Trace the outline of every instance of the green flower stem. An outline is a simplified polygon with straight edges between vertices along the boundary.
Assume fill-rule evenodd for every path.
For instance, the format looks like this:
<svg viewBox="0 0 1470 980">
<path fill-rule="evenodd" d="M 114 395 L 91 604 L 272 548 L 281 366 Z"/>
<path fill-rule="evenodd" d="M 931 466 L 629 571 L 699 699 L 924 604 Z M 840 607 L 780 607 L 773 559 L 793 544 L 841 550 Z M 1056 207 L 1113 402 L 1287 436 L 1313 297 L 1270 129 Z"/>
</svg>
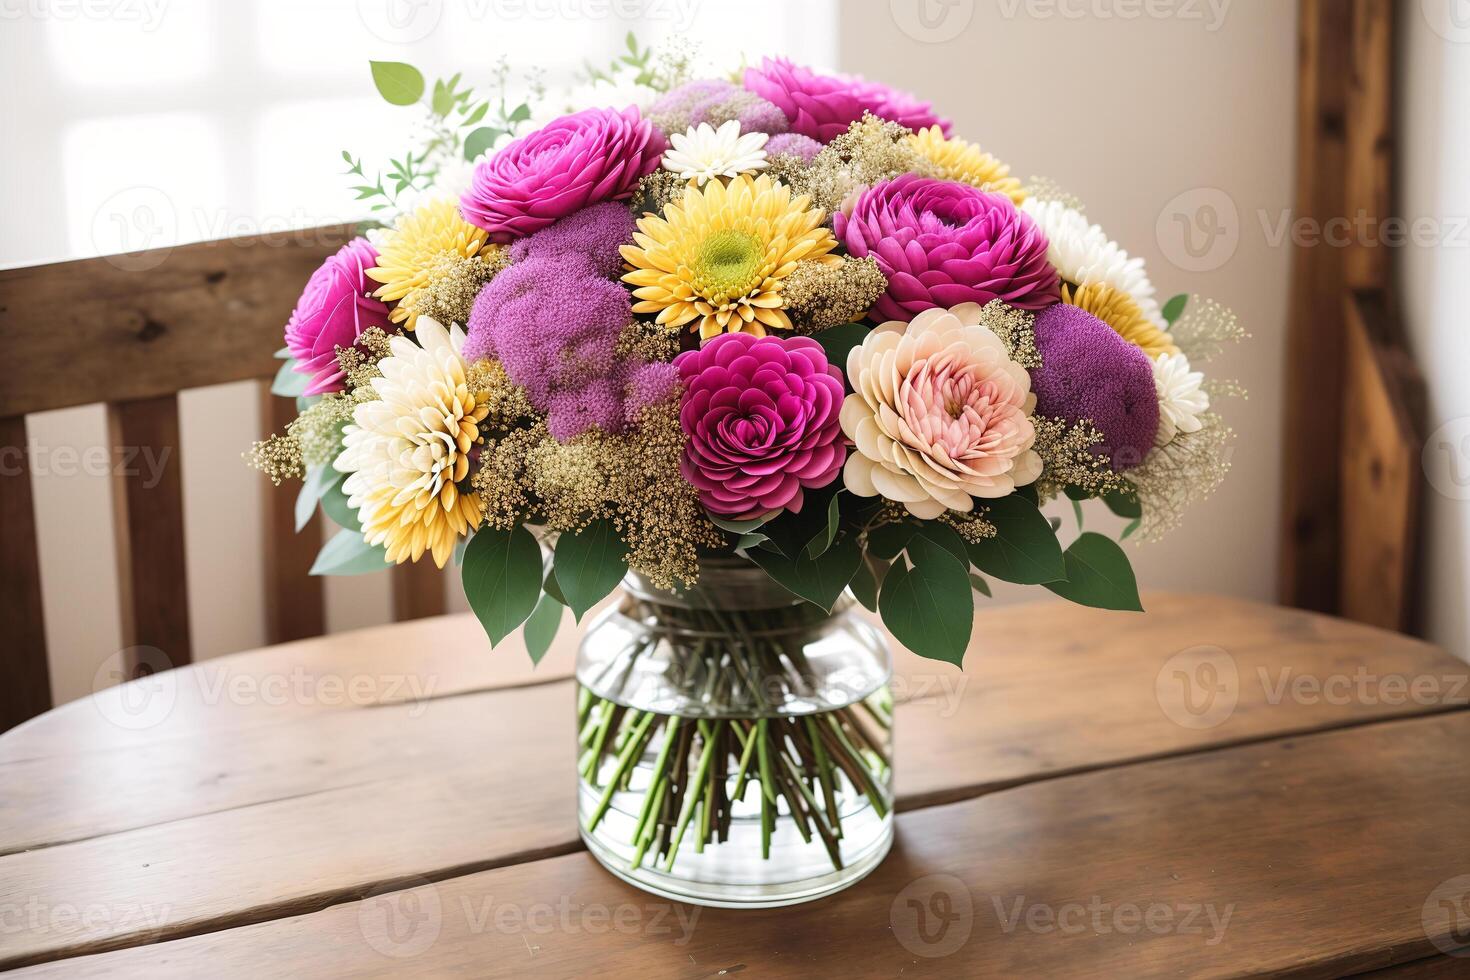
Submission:
<svg viewBox="0 0 1470 980">
<path fill-rule="evenodd" d="M 695 777 L 687 783 L 684 799 L 673 840 L 666 859 L 665 870 L 672 869 L 679 847 L 692 816 L 695 805 L 699 797 L 698 792 L 690 788 L 703 782 L 707 777 L 716 744 L 716 740 L 710 727 L 706 722 L 700 721 L 699 727 L 704 743 Z"/>
<path fill-rule="evenodd" d="M 617 764 L 611 778 L 609 778 L 596 810 L 588 823 L 589 832 L 596 828 L 607 811 L 614 793 L 623 779 L 624 774 L 632 765 L 635 758 L 635 750 L 643 746 L 643 738 L 656 716 L 649 712 L 630 727 L 631 734 L 625 740 L 625 745 L 617 760 Z"/>
</svg>

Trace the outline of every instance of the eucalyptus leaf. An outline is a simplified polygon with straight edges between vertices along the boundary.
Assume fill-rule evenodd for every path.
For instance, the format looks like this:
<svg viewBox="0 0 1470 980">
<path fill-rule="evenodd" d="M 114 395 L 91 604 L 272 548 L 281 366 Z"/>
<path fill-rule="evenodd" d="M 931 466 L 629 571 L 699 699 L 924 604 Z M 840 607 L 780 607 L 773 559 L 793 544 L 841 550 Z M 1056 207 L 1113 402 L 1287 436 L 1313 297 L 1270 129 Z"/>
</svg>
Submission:
<svg viewBox="0 0 1470 980">
<path fill-rule="evenodd" d="M 868 551 L 881 559 L 890 561 L 897 557 L 904 549 L 910 539 L 918 530 L 917 525 L 907 522 L 882 524 L 868 532 Z"/>
<path fill-rule="evenodd" d="M 765 571 L 771 578 L 788 591 L 829 612 L 856 574 L 861 560 L 861 553 L 851 535 L 839 539 L 818 558 L 810 558 L 803 554 L 795 558 L 759 547 L 747 553 L 748 557 Z"/>
<path fill-rule="evenodd" d="M 466 549 L 462 575 L 462 582 L 466 598 L 490 639 L 492 647 L 518 627 L 531 615 L 541 595 L 542 569 L 541 552 L 536 540 L 524 527 L 518 526 L 509 531 L 486 527 L 478 530 Z"/>
<path fill-rule="evenodd" d="M 1178 294 L 1167 301 L 1162 308 L 1162 315 L 1170 327 L 1181 317 L 1187 305 L 1189 298 L 1188 294 Z"/>
<path fill-rule="evenodd" d="M 553 641 L 560 627 L 565 607 L 553 597 L 544 593 L 524 625 L 523 634 L 526 650 L 534 664 L 539 664 Z"/>
<path fill-rule="evenodd" d="M 981 576 L 977 574 L 971 573 L 969 577 L 973 590 L 989 598 L 993 596 L 988 582 Z"/>
<path fill-rule="evenodd" d="M 556 578 L 554 568 L 547 571 L 544 580 L 543 587 L 545 592 L 564 606 L 568 605 L 566 599 Z"/>
<path fill-rule="evenodd" d="M 809 558 L 817 558 L 830 547 L 838 532 L 840 525 L 840 492 L 834 494 L 828 504 L 826 525 L 806 544 L 805 552 Z"/>
<path fill-rule="evenodd" d="M 1121 533 L 1120 540 L 1125 540 L 1138 530 L 1142 522 L 1142 518 L 1138 517 L 1128 523 Z"/>
<path fill-rule="evenodd" d="M 925 538 L 916 536 L 907 549 L 913 566 L 897 563 L 888 570 L 880 590 L 878 606 L 884 625 L 893 636 L 917 655 L 961 665 L 970 638 L 974 614 L 972 585 L 965 565 L 945 548 Z"/>
<path fill-rule="evenodd" d="M 799 510 L 784 510 L 761 526 L 763 532 L 774 546 L 787 556 L 793 558 L 806 554 L 806 549 L 818 535 L 824 533 L 829 526 L 829 507 L 831 499 L 838 495 L 839 486 L 834 485 L 829 487 L 805 492 Z"/>
<path fill-rule="evenodd" d="M 295 371 L 297 362 L 292 359 L 287 359 L 278 370 L 271 386 L 271 393 L 278 396 L 295 398 L 304 395 L 311 381 L 311 375 Z"/>
<path fill-rule="evenodd" d="M 997 527 L 996 535 L 966 546 L 971 562 L 983 572 L 999 580 L 1020 584 L 1039 584 L 1064 578 L 1065 570 L 1061 547 L 1049 522 L 1030 500 L 1014 495 L 987 501 L 985 518 Z"/>
<path fill-rule="evenodd" d="M 444 117 L 450 112 L 454 105 L 454 95 L 450 88 L 441 80 L 435 80 L 431 104 L 432 111 L 439 117 Z"/>
<path fill-rule="evenodd" d="M 282 347 L 273 354 L 273 359 L 286 360 L 291 358 L 291 355 L 289 347 Z"/>
<path fill-rule="evenodd" d="M 321 497 L 322 509 L 332 521 L 342 528 L 357 531 L 361 531 L 361 523 L 358 513 L 349 505 L 347 496 L 343 488 L 346 478 L 346 474 L 338 474 L 338 479 L 324 490 Z"/>
<path fill-rule="evenodd" d="M 555 548 L 554 565 L 557 581 L 577 621 L 616 587 L 628 570 L 625 558 L 627 548 L 608 519 L 598 519 L 577 533 L 562 533 Z"/>
<path fill-rule="evenodd" d="M 472 131 L 465 137 L 463 150 L 465 159 L 469 161 L 474 161 L 483 153 L 493 147 L 494 142 L 506 131 L 495 127 L 480 127 Z"/>
<path fill-rule="evenodd" d="M 1113 514 L 1128 519 L 1139 519 L 1142 515 L 1142 506 L 1133 488 L 1129 487 L 1123 490 L 1111 491 L 1103 495 L 1102 499 Z"/>
<path fill-rule="evenodd" d="M 419 70 L 405 63 L 395 62 L 370 61 L 372 76 L 377 89 L 384 99 L 393 105 L 406 106 L 415 104 L 423 96 L 425 85 L 424 77 Z"/>
<path fill-rule="evenodd" d="M 915 539 L 921 538 L 942 548 L 951 553 L 967 570 L 970 563 L 966 544 L 956 531 L 947 525 L 935 522 L 925 524 L 916 531 Z M 914 538 L 908 543 L 911 551 L 914 545 Z"/>
<path fill-rule="evenodd" d="M 1065 552 L 1066 581 L 1045 583 L 1045 587 L 1057 595 L 1081 605 L 1112 610 L 1142 611 L 1135 576 L 1126 554 L 1117 543 L 1100 534 L 1089 532 L 1079 536 Z"/>
<path fill-rule="evenodd" d="M 773 511 L 760 517 L 744 520 L 733 520 L 706 512 L 706 517 L 719 528 L 735 535 L 744 535 L 759 529 L 781 512 Z"/>
<path fill-rule="evenodd" d="M 339 475 L 328 464 L 310 468 L 298 494 L 295 506 L 295 532 L 300 533 L 310 521 L 315 512 L 317 504 L 323 494 Z"/>
<path fill-rule="evenodd" d="M 390 567 L 384 546 L 378 545 L 368 545 L 359 531 L 343 529 L 331 538 L 321 549 L 310 571 L 310 575 L 355 575 L 380 571 Z"/>
<path fill-rule="evenodd" d="M 871 612 L 877 612 L 878 593 L 883 579 L 889 566 L 888 563 L 875 558 L 870 555 L 864 554 L 857 571 L 849 584 L 849 588 L 858 602 Z"/>
</svg>

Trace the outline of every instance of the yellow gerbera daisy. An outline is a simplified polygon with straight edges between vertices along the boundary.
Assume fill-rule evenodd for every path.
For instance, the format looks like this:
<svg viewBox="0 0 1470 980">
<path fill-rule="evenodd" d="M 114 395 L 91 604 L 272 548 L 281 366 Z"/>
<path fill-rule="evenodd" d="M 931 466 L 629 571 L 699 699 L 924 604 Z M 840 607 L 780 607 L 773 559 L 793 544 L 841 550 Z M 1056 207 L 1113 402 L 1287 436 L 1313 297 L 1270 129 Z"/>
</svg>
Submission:
<svg viewBox="0 0 1470 980">
<path fill-rule="evenodd" d="M 365 271 L 368 277 L 382 284 L 373 295 L 386 302 L 399 301 L 391 314 L 391 320 L 413 331 L 424 306 L 431 298 L 427 292 L 436 279 L 453 273 L 454 267 L 477 259 L 491 260 L 500 246 L 488 243 L 488 232 L 463 220 L 456 201 L 440 197 L 400 217 L 380 250 L 376 266 Z"/>
<path fill-rule="evenodd" d="M 940 127 L 936 125 L 907 136 L 909 147 L 936 167 L 943 179 L 964 183 L 989 191 L 1006 195 L 1018 206 L 1025 200 L 1026 194 L 1019 179 L 1010 175 L 1010 168 L 974 144 L 959 138 L 946 139 Z"/>
<path fill-rule="evenodd" d="M 1141 348 L 1151 359 L 1164 354 L 1178 354 L 1179 350 L 1168 333 L 1158 327 L 1146 317 L 1137 303 L 1130 295 L 1102 282 L 1095 282 L 1079 287 L 1063 282 L 1061 290 L 1062 302 L 1084 310 L 1106 323 L 1126 340 Z"/>
<path fill-rule="evenodd" d="M 719 179 L 685 189 L 682 199 L 665 207 L 663 217 L 647 213 L 639 222 L 634 245 L 622 245 L 621 254 L 632 269 L 622 279 L 634 287 L 635 313 L 657 313 L 657 322 L 676 328 L 694 320 L 703 340 L 727 331 L 764 336 L 767 328 L 791 330 L 781 291 L 784 279 L 803 261 L 815 261 L 828 266 L 841 265 L 840 257 L 829 254 L 837 245 L 819 209 L 809 209 L 809 196 L 792 198 L 790 188 L 765 175 L 755 178 L 740 175 L 726 184 Z"/>
<path fill-rule="evenodd" d="M 391 355 L 380 362 L 381 376 L 371 381 L 378 399 L 359 404 L 344 431 L 343 451 L 334 462 L 335 470 L 349 474 L 343 485 L 350 506 L 357 511 L 366 543 L 384 545 L 389 562 L 417 561 L 427 551 L 441 569 L 452 556 L 456 542 L 480 524 L 481 508 L 477 494 L 461 491 L 457 485 L 468 476 L 470 450 L 480 439 L 479 426 L 490 410 L 468 388 L 465 362 L 460 353 L 465 335 L 457 325 L 448 330 L 426 315 L 416 335 L 419 343 L 399 334 L 390 340 Z"/>
</svg>

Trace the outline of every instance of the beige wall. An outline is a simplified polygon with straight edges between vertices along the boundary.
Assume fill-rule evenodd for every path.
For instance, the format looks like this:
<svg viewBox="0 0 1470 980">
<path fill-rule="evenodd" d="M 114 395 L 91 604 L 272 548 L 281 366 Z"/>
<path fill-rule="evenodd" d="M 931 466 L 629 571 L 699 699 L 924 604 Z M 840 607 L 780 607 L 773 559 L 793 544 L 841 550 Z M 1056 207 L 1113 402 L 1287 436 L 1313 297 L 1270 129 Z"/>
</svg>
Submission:
<svg viewBox="0 0 1470 980">
<path fill-rule="evenodd" d="M 707 1 L 696 6 L 696 29 L 758 51 L 777 43 L 800 58 L 857 71 L 924 93 L 955 119 L 957 130 L 1009 160 L 1020 174 L 1044 173 L 1087 201 L 1090 214 L 1133 252 L 1145 256 L 1162 294 L 1194 290 L 1235 306 L 1255 338 L 1212 370 L 1241 380 L 1253 391 L 1250 400 L 1227 408 L 1241 438 L 1231 481 L 1169 539 L 1133 553 L 1144 586 L 1217 591 L 1267 598 L 1273 595 L 1283 322 L 1288 254 L 1271 243 L 1261 216 L 1274 222 L 1289 204 L 1292 155 L 1294 5 L 1280 0 L 1233 0 L 1217 22 L 1220 3 L 1162 4 L 1181 16 L 1122 20 L 1132 0 L 1065 0 L 1059 5 L 1018 0 L 843 0 L 834 38 L 830 3 L 805 0 L 774 41 L 737 30 L 748 3 Z M 264 633 L 260 581 L 259 510 L 269 485 L 240 465 L 239 453 L 255 435 L 256 395 L 249 385 L 236 385 L 184 395 L 183 440 L 190 597 L 196 657 L 209 657 L 260 644 Z M 69 470 L 57 460 L 36 482 L 53 685 L 60 701 L 84 695 L 119 643 L 107 479 Z M 75 190 L 56 163 L 57 107 L 45 100 L 76 97 L 79 113 L 145 111 L 149 97 L 113 93 L 100 105 L 61 84 L 37 87 L 34 103 L 3 110 L 45 167 L 22 182 L 17 154 L 0 155 L 11 216 L 0 238 L 0 265 L 88 253 L 88 244 L 50 231 L 78 221 L 61 204 Z M 316 52 L 313 72 L 355 72 L 364 57 L 397 57 L 443 67 L 463 61 L 431 46 L 452 41 L 443 30 L 404 50 L 367 37 L 350 50 Z M 45 74 L 44 58 L 64 26 L 18 22 L 0 32 L 0 75 L 31 80 Z M 329 581 L 329 627 L 339 629 L 386 620 L 386 576 Z M 43 452 L 105 444 L 102 412 L 88 407 L 32 417 L 29 438 Z M 1201 205 L 1222 205 L 1227 206 L 1225 232 L 1201 261 L 1184 252 L 1173 214 L 1202 222 Z M 170 89 L 197 110 L 235 113 L 254 88 Z M 277 5 L 263 1 L 211 7 L 232 50 L 255 29 L 248 15 Z M 162 179 L 169 156 L 142 142 L 97 147 Z M 238 195 L 240 180 L 227 181 L 232 216 L 291 215 L 283 200 Z M 246 141 L 228 161 L 273 158 L 250 125 L 232 123 L 228 133 Z M 281 68 L 265 66 L 255 84 L 271 98 L 288 96 Z M 307 174 L 332 165 L 327 156 L 309 156 L 295 164 Z M 360 116 L 331 111 L 320 125 L 344 127 Z M 997 601 L 1035 597 L 1035 591 L 1003 591 Z M 455 580 L 446 583 L 453 607 L 464 608 Z M 1090 514 L 1088 523 L 1116 527 L 1106 514 Z M 361 34 L 350 12 L 337 24 Z M 916 19 L 917 2 L 937 17 Z M 81 211 L 85 229 L 96 201 Z"/>
<path fill-rule="evenodd" d="M 1281 382 L 1289 250 L 1271 234 L 1291 202 L 1294 131 L 1296 4 L 1277 0 L 1236 0 L 1226 3 L 1108 0 L 902 0 L 858 4 L 850 0 L 843 6 L 839 51 L 841 66 L 921 93 L 955 121 L 955 130 L 1010 163 L 1017 174 L 1047 176 L 1086 202 L 1088 214 L 1134 255 L 1144 256 L 1161 298 L 1187 291 L 1216 299 L 1235 309 L 1254 338 L 1208 368 L 1214 376 L 1239 378 L 1250 391 L 1250 400 L 1225 403 L 1224 409 L 1240 437 L 1228 483 L 1166 540 L 1131 550 L 1141 583 L 1146 587 L 1217 591 L 1267 599 L 1274 595 L 1281 442 Z M 1196 258 L 1186 249 L 1178 214 L 1193 227 Z M 1218 214 L 1220 234 L 1206 250 L 1204 233 Z M 1089 510 L 1087 521 L 1110 528 L 1119 522 Z M 1127 17 L 1145 7 L 1173 15 Z M 1014 588 L 1004 598 L 1035 594 Z"/>
</svg>

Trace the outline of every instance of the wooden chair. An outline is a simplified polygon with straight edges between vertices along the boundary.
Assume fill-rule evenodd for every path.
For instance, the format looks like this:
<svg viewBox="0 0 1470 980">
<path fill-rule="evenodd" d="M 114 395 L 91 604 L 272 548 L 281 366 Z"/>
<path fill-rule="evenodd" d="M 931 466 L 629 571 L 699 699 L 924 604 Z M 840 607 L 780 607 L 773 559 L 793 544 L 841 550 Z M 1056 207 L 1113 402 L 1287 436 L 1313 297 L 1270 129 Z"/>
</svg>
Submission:
<svg viewBox="0 0 1470 980">
<path fill-rule="evenodd" d="M 182 390 L 258 378 L 265 389 L 279 366 L 282 327 L 305 282 L 322 260 L 354 234 L 349 226 L 335 226 L 0 271 L 0 330 L 8 339 L 8 371 L 0 393 L 0 506 L 0 619 L 5 635 L 5 683 L 0 686 L 0 732 L 52 707 L 25 420 L 26 414 L 101 402 L 107 405 L 110 446 L 167 452 L 156 486 L 135 468 L 114 478 L 113 488 L 123 647 L 156 646 L 177 666 L 192 661 L 187 595 L 177 394 Z M 323 582 L 307 574 L 321 540 L 318 518 L 300 535 L 294 534 L 293 495 L 285 491 L 266 494 L 265 553 L 267 636 L 271 643 L 317 635 L 324 631 Z M 405 620 L 444 612 L 442 578 L 431 564 L 403 565 L 393 571 L 393 618 Z M 289 400 L 269 396 L 260 431 L 278 430 L 293 416 Z M 141 664 L 128 664 L 130 675 L 147 669 Z"/>
</svg>

